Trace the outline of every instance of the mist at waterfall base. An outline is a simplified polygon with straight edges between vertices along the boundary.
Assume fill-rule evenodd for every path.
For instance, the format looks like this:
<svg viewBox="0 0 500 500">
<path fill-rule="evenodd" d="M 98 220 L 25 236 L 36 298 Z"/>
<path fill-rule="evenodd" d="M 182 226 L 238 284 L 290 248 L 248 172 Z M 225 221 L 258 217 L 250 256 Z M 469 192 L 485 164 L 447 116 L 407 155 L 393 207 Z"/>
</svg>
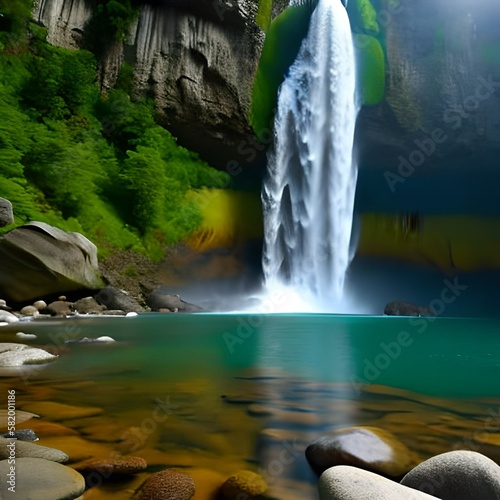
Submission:
<svg viewBox="0 0 500 500">
<path fill-rule="evenodd" d="M 350 260 L 350 243 L 357 172 L 352 157 L 352 150 L 357 109 L 355 103 L 355 60 L 349 19 L 343 5 L 337 0 L 320 0 L 311 18 L 309 30 L 296 59 L 280 88 L 274 126 L 275 139 L 268 158 L 268 173 L 263 185 L 264 235 L 263 269 L 265 280 L 265 295 L 275 303 L 277 311 L 316 311 L 341 312 L 345 276 Z"/>
</svg>

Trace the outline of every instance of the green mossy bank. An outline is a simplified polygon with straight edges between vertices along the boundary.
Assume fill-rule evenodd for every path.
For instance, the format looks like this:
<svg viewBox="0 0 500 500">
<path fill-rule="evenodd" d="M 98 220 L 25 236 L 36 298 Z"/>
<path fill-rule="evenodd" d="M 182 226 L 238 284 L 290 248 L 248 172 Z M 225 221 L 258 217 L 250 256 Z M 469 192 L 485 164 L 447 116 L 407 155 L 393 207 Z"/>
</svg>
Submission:
<svg viewBox="0 0 500 500">
<path fill-rule="evenodd" d="M 13 203 L 17 226 L 33 219 L 43 221 L 63 229 L 81 232 L 97 244 L 102 257 L 118 249 L 131 249 L 145 254 L 154 259 L 161 259 L 165 245 L 174 244 L 193 232 L 201 223 L 202 215 L 189 193 L 202 187 L 219 188 L 228 186 L 229 176 L 210 167 L 194 153 L 177 145 L 174 136 L 155 123 L 154 103 L 144 100 L 134 100 L 131 96 L 131 87 L 127 67 L 123 67 L 116 87 L 104 95 L 100 95 L 96 80 L 96 55 L 86 50 L 69 50 L 52 46 L 45 41 L 46 31 L 30 21 L 31 1 L 0 0 L 0 171 L 0 195 Z"/>
</svg>

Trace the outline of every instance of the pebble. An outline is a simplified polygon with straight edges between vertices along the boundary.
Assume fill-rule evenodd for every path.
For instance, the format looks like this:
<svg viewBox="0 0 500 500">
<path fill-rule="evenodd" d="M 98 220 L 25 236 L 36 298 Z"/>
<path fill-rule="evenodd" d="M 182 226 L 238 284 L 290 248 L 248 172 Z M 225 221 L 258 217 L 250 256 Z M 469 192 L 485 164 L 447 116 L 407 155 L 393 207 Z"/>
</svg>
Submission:
<svg viewBox="0 0 500 500">
<path fill-rule="evenodd" d="M 33 334 L 27 334 L 23 332 L 17 332 L 16 335 L 17 338 L 22 339 L 28 340 L 37 338 L 37 335 Z"/>
<path fill-rule="evenodd" d="M 321 476 L 319 480 L 318 487 L 320 500 L 358 500 L 362 499 L 369 500 L 426 500 L 437 499 L 435 497 L 399 484 L 395 482 L 371 472 L 366 471 L 355 467 L 347 466 L 335 466 L 325 471 Z"/>
<path fill-rule="evenodd" d="M 389 432 L 375 427 L 348 427 L 322 437 L 310 444 L 305 451 L 306 457 L 310 465 L 318 475 L 331 467 L 341 465 L 348 465 L 371 471 L 392 478 L 400 478 L 410 470 L 417 462 L 415 457 L 409 449 L 395 436 Z"/>
<path fill-rule="evenodd" d="M 35 302 L 34 301 L 33 306 L 39 311 L 41 311 L 47 308 L 47 306 L 46 302 L 42 300 L 39 300 Z"/>
<path fill-rule="evenodd" d="M 62 463 L 69 461 L 69 456 L 65 453 L 59 450 L 23 441 L 16 441 L 15 450 L 16 457 L 21 458 L 38 458 L 55 462 Z M 0 437 L 0 459 L 7 459 L 9 456 L 9 448 L 6 447 L 12 441 L 6 438 Z"/>
<path fill-rule="evenodd" d="M 15 430 L 13 433 L 9 432 L 0 437 L 8 438 L 12 439 L 16 439 L 20 441 L 33 442 L 38 441 L 39 439 L 36 434 L 32 429 L 23 429 L 19 430 Z"/>
<path fill-rule="evenodd" d="M 135 474 L 144 471 L 147 467 L 147 463 L 143 458 L 134 456 L 121 456 L 117 458 L 110 457 L 106 459 L 94 459 L 88 460 L 79 464 L 74 468 L 83 474 L 87 473 L 96 472 L 103 475 L 104 477 L 108 477 L 112 474 Z"/>
<path fill-rule="evenodd" d="M 5 480 L 9 471 L 10 466 L 7 459 L 0 461 L 0 477 L 2 477 L 2 481 L 0 481 L 0 498 L 37 499 L 73 499 L 82 495 L 85 489 L 85 481 L 82 475 L 69 467 L 51 461 L 38 458 L 16 458 L 16 466 L 15 494 L 8 490 L 10 486 L 8 480 Z"/>
<path fill-rule="evenodd" d="M 151 475 L 136 491 L 132 500 L 189 500 L 195 495 L 195 483 L 191 477 L 174 469 L 165 469 Z"/>
<path fill-rule="evenodd" d="M 23 344 L 13 343 L 0 343 L 0 367 L 8 367 L 21 366 L 27 364 L 39 364 L 54 361 L 58 356 L 51 354 L 44 350 Z"/>
<path fill-rule="evenodd" d="M 490 459 L 477 452 L 462 450 L 458 450 L 437 455 L 421 463 L 409 472 L 402 480 L 400 484 L 431 494 L 444 500 L 498 500 L 500 496 L 500 467 Z"/>
<path fill-rule="evenodd" d="M 13 314 L 8 311 L 2 310 L 0 310 L 0 322 L 9 323 L 13 323 L 19 321 L 19 318 Z"/>
<path fill-rule="evenodd" d="M 250 500 L 263 494 L 267 490 L 268 486 L 265 480 L 258 474 L 254 472 L 244 470 L 236 473 L 229 477 L 223 484 L 221 488 L 221 491 L 225 499 L 230 500 L 239 500 L 243 498 L 246 500 Z"/>
</svg>

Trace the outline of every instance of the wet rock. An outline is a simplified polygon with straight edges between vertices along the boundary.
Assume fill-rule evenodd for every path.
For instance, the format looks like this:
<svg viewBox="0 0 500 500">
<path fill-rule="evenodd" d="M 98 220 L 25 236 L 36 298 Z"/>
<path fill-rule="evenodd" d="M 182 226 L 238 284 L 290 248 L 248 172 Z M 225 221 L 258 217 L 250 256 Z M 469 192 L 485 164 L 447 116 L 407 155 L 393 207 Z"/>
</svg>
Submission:
<svg viewBox="0 0 500 500">
<path fill-rule="evenodd" d="M 14 218 L 12 204 L 9 200 L 0 197 L 0 227 L 4 227 L 10 224 L 14 223 Z"/>
<path fill-rule="evenodd" d="M 83 462 L 74 468 L 84 475 L 94 472 L 101 474 L 105 477 L 108 477 L 113 474 L 135 474 L 145 470 L 147 467 L 147 463 L 143 458 L 134 456 L 121 456 L 117 458 L 109 457 L 105 459 L 94 459 Z"/>
<path fill-rule="evenodd" d="M 17 458 L 38 458 L 55 462 L 62 463 L 66 462 L 70 459 L 68 455 L 59 450 L 23 441 L 15 441 L 15 453 Z M 13 440 L 5 438 L 0 438 L 0 459 L 7 459 L 9 456 L 9 448 L 6 446 Z"/>
<path fill-rule="evenodd" d="M 59 316 L 57 317 L 68 316 L 73 314 L 72 303 L 66 301 L 58 300 L 51 303 L 47 306 L 47 311 L 53 316 Z"/>
<path fill-rule="evenodd" d="M 321 475 L 318 485 L 320 500 L 358 500 L 362 499 L 377 500 L 429 500 L 437 498 L 402 485 L 373 473 L 350 466 L 337 466 L 328 469 Z"/>
<path fill-rule="evenodd" d="M 167 500 L 189 500 L 195 495 L 195 485 L 193 479 L 187 475 L 180 472 L 174 469 L 165 469 L 151 475 L 138 489 L 133 496 L 133 500 L 154 500 L 158 499 Z"/>
<path fill-rule="evenodd" d="M 102 285 L 98 266 L 96 246 L 81 234 L 63 231 L 57 228 L 41 222 L 30 222 L 29 224 L 16 228 L 0 237 L 0 261 L 2 265 L 2 271 L 0 275 L 0 294 L 7 300 L 22 302 L 65 291 L 88 289 L 92 290 L 99 289 Z"/>
<path fill-rule="evenodd" d="M 132 297 L 123 291 L 111 286 L 107 286 L 99 291 L 95 297 L 96 302 L 110 310 L 119 310 L 124 312 L 122 313 L 144 311 L 144 308 Z M 107 310 L 105 314 L 109 314 Z"/>
<path fill-rule="evenodd" d="M 431 316 L 433 315 L 430 309 L 425 307 L 420 306 L 410 303 L 397 301 L 393 301 L 388 303 L 385 307 L 384 312 L 385 315 L 400 316 Z"/>
<path fill-rule="evenodd" d="M 9 312 L 4 310 L 0 310 L 0 322 L 11 323 L 13 323 L 19 321 L 19 318 L 13 314 Z"/>
<path fill-rule="evenodd" d="M 10 496 L 21 499 L 73 499 L 78 497 L 85 491 L 85 482 L 83 476 L 79 473 L 70 468 L 55 462 L 38 458 L 16 458 L 16 471 L 15 494 L 8 490 L 9 486 L 9 482 L 4 480 L 7 476 L 10 466 L 7 459 L 0 461 L 0 475 L 3 479 L 0 482 L 0 498 L 10 498 Z"/>
<path fill-rule="evenodd" d="M 321 437 L 309 445 L 305 452 L 307 460 L 313 469 L 318 475 L 331 467 L 341 465 L 349 465 L 377 473 L 392 478 L 400 478 L 410 470 L 416 463 L 416 459 L 410 450 L 391 433 L 375 427 L 349 427 L 337 431 L 330 435 Z"/>
<path fill-rule="evenodd" d="M 105 309 L 105 307 L 97 303 L 97 301 L 92 297 L 86 297 L 76 301 L 73 305 L 73 309 L 77 311 L 78 313 L 83 314 L 102 314 Z"/>
<path fill-rule="evenodd" d="M 146 302 L 152 311 L 159 312 L 162 310 L 167 310 L 171 312 L 200 312 L 204 310 L 200 307 L 182 300 L 179 295 L 171 295 L 163 292 L 159 289 L 151 293 L 148 297 Z"/>
<path fill-rule="evenodd" d="M 32 429 L 20 429 L 22 430 L 17 430 L 11 433 L 10 432 L 3 435 L 4 438 L 16 439 L 20 441 L 33 442 L 38 441 L 39 439 L 36 434 Z"/>
<path fill-rule="evenodd" d="M 224 498 L 228 500 L 238 500 L 242 498 L 250 500 L 264 494 L 268 487 L 266 481 L 258 474 L 251 471 L 239 471 L 228 478 L 222 485 L 221 490 Z"/>
<path fill-rule="evenodd" d="M 402 480 L 400 484 L 431 494 L 444 500 L 497 500 L 500 496 L 500 467 L 493 461 L 481 454 L 473 451 L 458 450 L 445 453 L 435 456 L 421 463 L 409 472 Z"/>
<path fill-rule="evenodd" d="M 20 313 L 24 316 L 31 316 L 35 317 L 39 315 L 39 311 L 36 307 L 32 306 L 24 306 L 20 311 Z"/>
<path fill-rule="evenodd" d="M 30 421 L 28 425 L 32 428 L 31 432 L 35 431 L 35 433 L 43 438 L 54 436 L 66 436 L 77 435 L 78 433 L 77 431 L 68 427 L 56 423 L 40 420 Z"/>
<path fill-rule="evenodd" d="M 0 367 L 10 367 L 19 366 L 27 364 L 39 364 L 54 361 L 58 356 L 53 355 L 41 349 L 28 346 L 24 344 L 10 343 L 0 343 Z"/>
<path fill-rule="evenodd" d="M 49 417 L 53 422 L 94 416 L 103 413 L 102 408 L 90 407 L 82 407 L 53 402 L 38 402 L 27 405 L 22 409 L 35 412 L 45 417 Z"/>
</svg>

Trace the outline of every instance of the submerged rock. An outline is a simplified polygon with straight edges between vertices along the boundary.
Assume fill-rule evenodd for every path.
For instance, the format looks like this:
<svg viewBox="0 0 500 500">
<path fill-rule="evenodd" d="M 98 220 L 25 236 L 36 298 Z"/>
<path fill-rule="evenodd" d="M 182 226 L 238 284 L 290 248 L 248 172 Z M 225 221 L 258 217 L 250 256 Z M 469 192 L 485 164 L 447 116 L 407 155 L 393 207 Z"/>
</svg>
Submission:
<svg viewBox="0 0 500 500">
<path fill-rule="evenodd" d="M 26 225 L 16 228 L 0 237 L 0 294 L 9 300 L 16 302 L 24 302 L 41 296 L 54 294 L 58 292 L 85 289 L 97 289 L 102 286 L 97 259 L 97 247 L 81 234 L 62 230 L 41 222 L 32 222 Z"/>
<path fill-rule="evenodd" d="M 500 496 L 500 467 L 490 459 L 477 452 L 461 450 L 445 453 L 435 456 L 421 463 L 409 472 L 402 480 L 401 484 L 436 496 L 444 500 L 498 500 Z"/>
<path fill-rule="evenodd" d="M 138 489 L 133 496 L 133 500 L 153 500 L 157 499 L 170 500 L 189 500 L 195 495 L 195 485 L 193 479 L 187 475 L 180 472 L 174 469 L 165 469 L 151 475 Z"/>
<path fill-rule="evenodd" d="M 385 315 L 400 316 L 433 316 L 432 311 L 428 308 L 416 305 L 411 303 L 398 301 L 393 301 L 388 303 L 385 307 L 384 312 Z"/>
<path fill-rule="evenodd" d="M 9 486 L 9 481 L 5 479 L 10 469 L 10 465 L 7 460 L 0 461 L 0 475 L 3 479 L 0 482 L 0 498 L 5 498 L 34 499 L 74 499 L 82 495 L 85 489 L 85 482 L 83 476 L 71 468 L 52 461 L 46 460 L 39 458 L 16 458 L 16 467 L 15 494 L 8 490 Z"/>
<path fill-rule="evenodd" d="M 318 485 L 320 500 L 358 500 L 362 499 L 377 500 L 429 500 L 437 498 L 402 485 L 373 473 L 349 466 L 337 466 L 328 469 L 320 477 Z"/>
<path fill-rule="evenodd" d="M 333 434 L 321 437 L 308 446 L 305 452 L 307 460 L 313 469 L 318 475 L 333 466 L 346 465 L 353 466 L 393 478 L 400 478 L 410 470 L 416 463 L 414 455 L 398 438 L 389 432 L 373 427 L 349 427 L 337 431 Z"/>
<path fill-rule="evenodd" d="M 11 343 L 0 343 L 0 367 L 13 367 L 28 364 L 39 364 L 54 361 L 58 356 L 53 355 L 44 350 L 23 344 Z"/>
<path fill-rule="evenodd" d="M 242 498 L 250 500 L 258 497 L 267 491 L 268 486 L 265 480 L 257 473 L 250 471 L 239 471 L 228 478 L 220 488 L 225 499 L 230 500 L 238 500 Z"/>
</svg>

